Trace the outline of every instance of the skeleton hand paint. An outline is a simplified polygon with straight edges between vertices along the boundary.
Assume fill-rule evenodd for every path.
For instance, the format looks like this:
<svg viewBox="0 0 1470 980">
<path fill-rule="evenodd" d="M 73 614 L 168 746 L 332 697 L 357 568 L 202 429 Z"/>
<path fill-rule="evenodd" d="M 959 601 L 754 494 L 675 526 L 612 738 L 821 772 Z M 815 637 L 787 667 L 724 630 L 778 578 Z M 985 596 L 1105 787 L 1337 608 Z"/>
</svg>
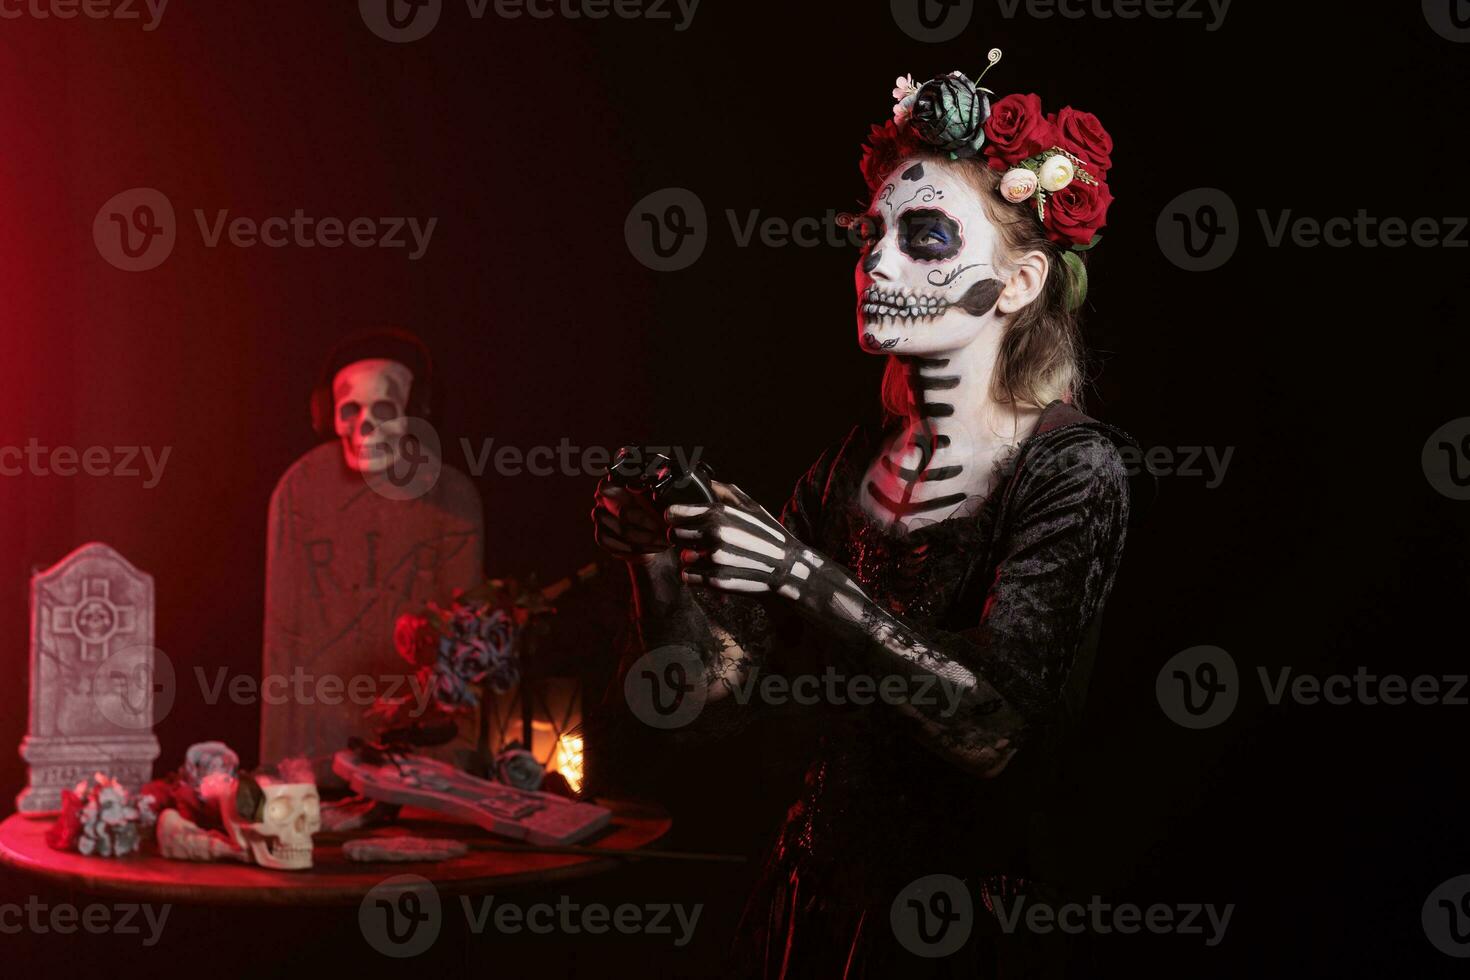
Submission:
<svg viewBox="0 0 1470 980">
<path fill-rule="evenodd" d="M 855 274 L 860 345 L 869 352 L 920 355 L 953 351 L 969 345 L 984 327 L 1002 289 L 994 264 L 1000 240 L 979 192 L 957 171 L 937 159 L 907 159 L 894 170 L 877 194 L 859 226 L 867 243 Z"/>
<path fill-rule="evenodd" d="M 399 362 L 383 359 L 366 359 L 349 364 L 338 371 L 333 380 L 334 427 L 342 445 L 345 461 L 349 468 L 362 473 L 379 473 L 389 468 L 395 461 L 396 447 L 404 433 L 406 404 L 413 376 L 409 368 Z"/>
<path fill-rule="evenodd" d="M 730 593 L 773 593 L 799 601 L 814 583 L 814 574 L 826 561 L 785 530 L 777 520 L 736 486 L 715 482 L 714 489 L 723 502 L 709 505 L 676 504 L 664 511 L 671 543 L 680 548 L 683 581 Z"/>
<path fill-rule="evenodd" d="M 773 594 L 792 601 L 805 618 L 841 639 L 847 648 L 860 652 L 869 669 L 903 679 L 916 696 L 898 707 L 920 727 L 922 736 L 960 764 L 986 777 L 1000 773 L 1014 753 L 1025 722 L 988 681 L 966 666 L 958 654 L 924 638 L 871 599 L 845 569 L 806 546 L 747 495 L 732 485 L 715 483 L 721 503 L 707 506 L 675 504 L 664 513 L 672 541 L 678 546 L 683 580 L 691 585 L 736 594 Z M 936 685 L 946 691 L 946 698 L 921 698 L 916 695 L 933 691 Z"/>
</svg>

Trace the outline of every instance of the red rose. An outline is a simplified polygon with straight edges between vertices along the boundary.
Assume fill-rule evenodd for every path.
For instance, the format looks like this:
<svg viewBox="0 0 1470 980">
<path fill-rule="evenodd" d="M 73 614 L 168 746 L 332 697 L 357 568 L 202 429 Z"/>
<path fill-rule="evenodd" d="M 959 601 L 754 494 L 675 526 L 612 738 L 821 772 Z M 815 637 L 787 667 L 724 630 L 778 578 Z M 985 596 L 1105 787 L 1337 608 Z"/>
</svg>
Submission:
<svg viewBox="0 0 1470 980">
<path fill-rule="evenodd" d="M 67 851 L 75 850 L 77 843 L 81 836 L 81 825 L 80 812 L 82 808 L 82 800 L 73 790 L 63 790 L 61 796 L 62 808 L 57 820 L 47 831 L 46 840 L 49 846 L 56 850 Z"/>
<path fill-rule="evenodd" d="M 1075 179 L 1065 187 L 1046 196 L 1044 225 L 1051 240 L 1066 245 L 1086 245 L 1094 236 L 1106 224 L 1106 212 L 1113 198 L 1105 183 L 1089 184 L 1079 179 Z"/>
<path fill-rule="evenodd" d="M 1104 177 L 1112 162 L 1113 140 L 1093 114 L 1076 110 L 1069 106 L 1062 109 L 1055 115 L 1054 124 L 1059 145 L 1077 156 L 1088 164 L 1087 170 L 1091 175 L 1100 179 Z"/>
<path fill-rule="evenodd" d="M 404 612 L 395 622 L 394 639 L 395 648 L 400 656 L 410 664 L 416 667 L 432 666 L 437 660 L 439 634 L 427 617 Z"/>
<path fill-rule="evenodd" d="M 986 141 L 984 149 L 992 169 L 1005 170 L 1050 147 L 1056 142 L 1056 134 L 1051 122 L 1043 114 L 1039 96 L 1035 94 L 1010 94 L 994 103 L 990 117 L 984 125 Z"/>
</svg>

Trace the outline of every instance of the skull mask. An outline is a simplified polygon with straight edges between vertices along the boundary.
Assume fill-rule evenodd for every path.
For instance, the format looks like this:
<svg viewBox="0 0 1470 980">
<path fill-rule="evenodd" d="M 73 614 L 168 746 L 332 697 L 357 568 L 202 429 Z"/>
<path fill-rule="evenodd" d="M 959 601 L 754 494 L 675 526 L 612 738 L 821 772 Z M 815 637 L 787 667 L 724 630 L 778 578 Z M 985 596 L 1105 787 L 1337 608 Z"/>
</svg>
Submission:
<svg viewBox="0 0 1470 980">
<path fill-rule="evenodd" d="M 345 461 L 350 469 L 363 473 L 380 473 L 393 464 L 406 424 L 405 410 L 413 375 L 409 368 L 398 362 L 385 359 L 366 359 L 351 363 L 339 370 L 333 379 L 334 427 L 342 445 Z"/>
<path fill-rule="evenodd" d="M 260 866 L 278 870 L 304 870 L 312 867 L 312 834 L 320 829 L 320 803 L 317 788 L 313 783 L 261 782 L 243 773 L 238 779 L 234 793 L 226 796 L 222 814 L 226 829 L 235 842 Z"/>
<path fill-rule="evenodd" d="M 929 157 L 905 159 L 884 181 L 858 226 L 866 245 L 856 271 L 858 333 L 862 348 L 871 353 L 927 355 L 956 351 L 968 346 L 988 327 L 996 326 L 994 307 L 1003 285 L 994 264 L 1002 244 L 979 192 L 954 165 Z"/>
</svg>

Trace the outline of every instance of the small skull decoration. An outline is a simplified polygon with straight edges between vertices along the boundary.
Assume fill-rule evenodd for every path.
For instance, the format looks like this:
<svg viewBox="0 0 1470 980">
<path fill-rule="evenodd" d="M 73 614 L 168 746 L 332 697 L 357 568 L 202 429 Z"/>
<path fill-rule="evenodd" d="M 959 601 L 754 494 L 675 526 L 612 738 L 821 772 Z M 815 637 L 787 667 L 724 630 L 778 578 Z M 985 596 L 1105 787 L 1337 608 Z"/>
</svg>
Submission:
<svg viewBox="0 0 1470 980">
<path fill-rule="evenodd" d="M 263 776 L 257 778 L 242 773 L 237 781 L 234 793 L 226 797 L 223 809 L 223 818 L 226 829 L 237 844 L 260 866 L 278 870 L 304 870 L 312 867 L 312 836 L 321 826 L 319 795 L 315 784 L 307 782 L 279 782 Z"/>
<path fill-rule="evenodd" d="M 362 473 L 381 473 L 394 463 L 407 423 L 405 411 L 414 373 L 406 366 L 394 360 L 375 358 L 357 361 L 347 365 L 336 373 L 332 386 L 335 433 L 340 439 L 347 467 Z"/>
</svg>

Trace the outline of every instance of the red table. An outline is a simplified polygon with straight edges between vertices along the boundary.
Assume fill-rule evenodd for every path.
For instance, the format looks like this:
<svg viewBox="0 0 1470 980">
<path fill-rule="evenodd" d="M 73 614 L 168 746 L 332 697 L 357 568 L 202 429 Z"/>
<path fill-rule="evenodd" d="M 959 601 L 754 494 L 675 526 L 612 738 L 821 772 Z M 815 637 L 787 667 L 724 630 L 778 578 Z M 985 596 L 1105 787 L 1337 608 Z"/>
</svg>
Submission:
<svg viewBox="0 0 1470 980">
<path fill-rule="evenodd" d="M 50 849 L 44 837 L 53 820 L 13 815 L 0 824 L 0 863 L 94 893 L 191 904 L 352 906 L 386 878 L 402 874 L 422 875 L 446 895 L 475 893 L 511 885 L 551 882 L 600 873 L 640 856 L 614 853 L 645 848 L 665 835 L 672 825 L 666 812 L 646 805 L 606 799 L 595 801 L 613 811 L 611 827 L 586 845 L 590 853 L 554 853 L 497 838 L 473 825 L 447 822 L 442 816 L 407 807 L 391 826 L 353 833 L 318 833 L 314 839 L 314 867 L 304 872 L 275 871 L 236 862 L 198 863 L 160 858 L 150 841 L 144 852 L 119 859 L 92 857 Z M 344 857 L 340 844 L 349 839 L 406 832 L 425 837 L 451 837 L 468 842 L 471 851 L 459 858 L 440 862 L 353 862 Z"/>
</svg>

